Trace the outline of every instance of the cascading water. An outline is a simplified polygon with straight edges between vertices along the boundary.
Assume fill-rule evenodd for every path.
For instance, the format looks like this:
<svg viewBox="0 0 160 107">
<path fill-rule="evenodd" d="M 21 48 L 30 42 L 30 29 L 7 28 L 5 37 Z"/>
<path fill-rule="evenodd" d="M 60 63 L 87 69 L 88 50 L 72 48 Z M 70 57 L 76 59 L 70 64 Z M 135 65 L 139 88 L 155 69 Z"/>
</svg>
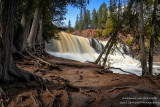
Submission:
<svg viewBox="0 0 160 107">
<path fill-rule="evenodd" d="M 98 41 L 100 40 L 94 39 L 90 39 L 74 35 L 69 34 L 64 32 L 60 32 L 59 34 L 58 32 L 59 40 L 52 39 L 50 42 L 45 44 L 46 51 L 50 54 L 57 57 L 61 57 L 63 58 L 70 59 L 82 62 L 89 61 L 95 61 L 96 59 L 99 55 L 107 41 L 103 42 Z M 115 47 L 113 47 L 113 51 L 114 50 L 108 57 L 108 62 L 106 66 L 109 65 L 111 66 L 120 68 L 126 71 L 134 73 L 138 75 L 141 75 L 140 61 L 136 60 L 129 55 L 126 54 L 129 53 L 129 47 L 121 44 L 117 44 L 118 49 Z M 124 73 L 119 70 L 113 70 L 114 73 L 119 73 L 123 74 Z M 126 53 L 124 54 L 122 56 L 122 53 Z M 157 73 L 155 69 L 154 71 Z M 156 67 L 157 68 L 160 66 Z"/>
<path fill-rule="evenodd" d="M 92 48 L 90 44 L 90 40 L 89 39 L 78 36 L 73 35 L 63 32 L 59 33 L 58 34 L 60 40 L 57 40 L 53 39 L 49 42 L 51 43 L 46 43 L 46 51 L 52 55 L 59 57 L 61 57 L 69 59 L 76 60 L 82 62 L 84 62 L 88 60 L 89 61 L 93 61 L 97 58 L 93 55 L 96 53 L 95 49 Z M 97 49 L 102 50 L 102 47 L 98 47 Z"/>
</svg>

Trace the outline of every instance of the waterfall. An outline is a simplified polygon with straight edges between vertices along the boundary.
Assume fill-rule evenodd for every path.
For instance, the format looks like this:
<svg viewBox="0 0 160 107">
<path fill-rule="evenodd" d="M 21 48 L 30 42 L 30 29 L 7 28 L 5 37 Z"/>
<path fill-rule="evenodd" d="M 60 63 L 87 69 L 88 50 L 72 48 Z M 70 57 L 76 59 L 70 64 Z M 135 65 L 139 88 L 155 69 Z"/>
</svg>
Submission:
<svg viewBox="0 0 160 107">
<path fill-rule="evenodd" d="M 59 36 L 59 40 L 52 39 L 50 42 L 45 44 L 46 51 L 52 55 L 59 57 L 61 57 L 69 59 L 76 60 L 82 62 L 89 61 L 93 61 L 97 58 L 93 55 L 98 52 L 100 53 L 100 52 L 103 48 L 104 46 L 101 44 L 103 43 L 97 42 L 97 40 L 91 39 L 86 38 L 74 35 L 69 34 L 64 32 L 59 32 L 57 36 Z M 95 44 L 93 45 L 98 47 L 93 47 L 90 45 Z M 92 42 L 92 41 L 96 41 L 96 42 Z"/>
<path fill-rule="evenodd" d="M 48 42 L 50 43 L 46 43 L 45 46 L 46 51 L 50 54 L 57 57 L 61 57 L 63 58 L 70 59 L 82 62 L 89 61 L 95 61 L 98 56 L 103 49 L 105 44 L 108 42 L 106 41 L 100 41 L 96 39 L 92 39 L 86 38 L 80 36 L 72 35 L 68 33 L 62 32 L 60 32 L 56 35 L 59 36 L 59 40 L 57 40 L 53 39 Z M 111 66 L 120 68 L 126 71 L 134 73 L 138 75 L 141 75 L 141 71 L 140 62 L 137 60 L 131 57 L 130 52 L 130 50 L 128 46 L 118 43 L 117 46 L 113 46 L 112 50 L 108 57 L 108 60 L 106 66 Z M 115 73 L 119 73 L 124 74 L 124 72 L 119 71 L 121 70 L 115 70 L 114 68 L 113 72 Z M 160 68 L 158 67 L 160 66 L 153 67 L 157 69 Z M 159 71 L 153 70 L 157 73 Z M 102 63 L 103 61 L 103 57 L 101 61 Z"/>
</svg>

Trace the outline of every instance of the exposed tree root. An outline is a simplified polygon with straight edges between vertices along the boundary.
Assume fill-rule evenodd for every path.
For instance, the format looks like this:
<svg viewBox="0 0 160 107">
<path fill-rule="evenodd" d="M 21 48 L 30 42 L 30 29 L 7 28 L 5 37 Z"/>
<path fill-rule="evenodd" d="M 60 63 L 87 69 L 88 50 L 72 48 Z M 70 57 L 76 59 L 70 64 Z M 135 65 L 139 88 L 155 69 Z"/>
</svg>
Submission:
<svg viewBox="0 0 160 107">
<path fill-rule="evenodd" d="M 67 107 L 69 104 L 69 96 L 67 92 L 68 91 L 63 90 L 62 93 L 61 101 L 61 105 L 64 107 Z"/>
<path fill-rule="evenodd" d="M 0 98 L 2 98 L 2 96 L 6 96 L 5 92 L 3 91 L 1 87 L 0 88 Z"/>
<path fill-rule="evenodd" d="M 93 88 L 89 88 L 89 89 L 82 90 L 85 92 L 94 92 L 98 94 L 98 96 L 101 92 L 97 89 Z M 82 91 L 81 89 L 80 91 Z"/>
<path fill-rule="evenodd" d="M 152 79 L 148 76 L 143 76 L 148 79 L 149 79 L 151 83 L 155 85 L 156 87 L 160 89 L 160 86 Z"/>
<path fill-rule="evenodd" d="M 28 51 L 26 51 L 28 55 L 32 57 L 33 58 L 34 58 L 42 63 L 43 63 L 49 66 L 51 70 L 52 69 L 57 69 L 61 71 L 63 70 L 57 65 L 55 64 L 50 64 L 49 62 L 45 61 L 42 59 L 32 54 Z"/>
<path fill-rule="evenodd" d="M 150 88 L 145 86 L 140 86 L 139 88 L 139 86 L 135 88 L 139 93 L 145 93 L 153 95 L 158 95 L 156 92 L 156 90 Z"/>
<path fill-rule="evenodd" d="M 59 65 L 63 65 L 71 67 L 84 68 L 90 67 L 97 68 L 103 68 L 101 66 L 94 64 L 96 65 L 87 65 L 89 64 L 86 65 L 85 63 L 80 65 L 79 63 L 75 63 L 71 62 L 72 63 L 68 62 L 70 63 L 62 62 L 58 62 L 55 64 Z"/>
<path fill-rule="evenodd" d="M 130 74 L 135 75 L 134 73 L 128 72 L 121 69 L 121 68 L 110 67 L 106 69 L 117 69 L 125 73 L 126 73 Z"/>
<path fill-rule="evenodd" d="M 93 87 L 80 87 L 72 85 L 73 84 L 77 82 L 81 82 L 79 81 L 78 81 L 70 83 L 70 81 L 63 78 L 61 78 L 57 76 L 49 76 L 51 77 L 55 78 L 53 79 L 58 81 L 61 80 L 63 81 L 66 88 L 67 90 L 68 88 L 71 92 L 71 90 L 74 91 L 79 92 L 83 94 L 85 94 L 89 95 L 86 93 L 90 92 L 94 92 L 98 94 L 99 96 L 100 92 L 96 89 L 91 88 Z M 87 88 L 87 90 L 83 90 L 86 89 Z"/>
<path fill-rule="evenodd" d="M 41 84 L 42 87 L 40 88 L 45 89 L 47 88 L 46 83 L 49 82 L 51 82 L 46 78 L 42 78 L 41 76 L 33 75 L 35 81 L 36 81 Z"/>
<path fill-rule="evenodd" d="M 71 83 L 70 84 L 78 83 L 76 82 L 81 82 L 83 81 L 79 80 Z"/>
<path fill-rule="evenodd" d="M 114 92 L 112 91 L 123 89 L 132 88 L 132 86 L 126 86 L 122 87 L 115 87 L 112 89 L 107 92 Z"/>
<path fill-rule="evenodd" d="M 38 101 L 37 96 L 38 95 L 37 92 L 33 91 L 35 92 L 26 92 L 19 95 L 17 97 L 14 101 L 13 99 L 9 106 L 14 106 L 12 107 L 19 106 L 29 106 L 40 107 L 43 105 L 39 102 L 41 101 Z"/>
<path fill-rule="evenodd" d="M 13 66 L 15 67 L 9 70 L 9 74 L 17 79 L 18 78 L 19 80 L 30 81 L 33 77 L 35 75 L 26 71 L 23 71 L 19 69 L 15 66 Z"/>
<path fill-rule="evenodd" d="M 5 107 L 4 104 L 3 100 L 3 96 L 6 96 L 4 92 L 0 86 L 0 107 Z"/>
<path fill-rule="evenodd" d="M 3 99 L 0 98 L 0 107 L 5 107 L 4 104 Z"/>
<path fill-rule="evenodd" d="M 27 57 L 21 52 L 17 51 L 17 49 L 14 49 L 14 54 L 12 55 L 17 55 L 19 59 L 20 58 L 25 59 L 31 59 Z"/>
<path fill-rule="evenodd" d="M 98 70 L 94 71 L 100 74 L 105 74 L 112 73 L 114 72 L 108 70 L 108 69 L 106 70 Z"/>
<path fill-rule="evenodd" d="M 66 83 L 70 83 L 70 81 L 66 79 L 62 78 L 58 76 L 53 75 L 55 76 L 51 75 L 52 76 L 48 76 L 52 78 L 52 80 L 55 80 L 60 81 L 61 80 Z"/>
</svg>

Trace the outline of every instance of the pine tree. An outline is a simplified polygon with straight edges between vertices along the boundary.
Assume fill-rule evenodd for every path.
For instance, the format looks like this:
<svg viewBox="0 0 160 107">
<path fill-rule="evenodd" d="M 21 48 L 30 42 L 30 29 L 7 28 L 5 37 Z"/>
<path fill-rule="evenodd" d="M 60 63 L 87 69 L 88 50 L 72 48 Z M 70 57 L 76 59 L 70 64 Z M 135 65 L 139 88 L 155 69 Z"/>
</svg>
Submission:
<svg viewBox="0 0 160 107">
<path fill-rule="evenodd" d="M 98 12 L 99 12 L 98 16 L 99 14 L 98 19 L 98 27 L 101 28 L 105 27 L 105 25 L 107 18 L 107 8 L 105 3 L 101 3 L 103 4 L 101 5 Z"/>
<path fill-rule="evenodd" d="M 83 16 L 84 14 L 83 19 L 83 28 L 82 26 L 83 29 L 87 28 L 88 22 L 87 14 L 85 6 L 83 10 Z"/>
<path fill-rule="evenodd" d="M 106 25 L 105 34 L 103 35 L 107 36 L 111 34 L 113 29 L 113 24 L 111 16 L 111 14 L 110 14 L 107 20 Z"/>
<path fill-rule="evenodd" d="M 104 28 L 107 20 L 108 11 L 107 13 L 107 7 L 105 3 L 103 3 L 102 6 L 103 11 L 102 16 L 102 22 L 101 23 Z"/>
<path fill-rule="evenodd" d="M 98 13 L 98 27 L 101 28 L 103 26 L 101 25 L 102 19 L 102 15 L 103 9 L 102 11 L 102 6 L 100 6 Z"/>
<path fill-rule="evenodd" d="M 77 14 L 75 26 L 75 29 L 78 30 L 79 26 L 79 18 L 78 14 Z"/>
<path fill-rule="evenodd" d="M 117 0 L 110 0 L 109 12 L 110 12 L 112 18 L 113 24 L 115 27 L 118 19 L 117 15 L 118 16 L 116 12 L 117 11 L 117 7 L 116 4 Z"/>
<path fill-rule="evenodd" d="M 109 7 L 109 11 L 110 13 L 114 12 L 113 6 L 113 2 L 114 1 L 110 0 Z"/>
<path fill-rule="evenodd" d="M 67 33 L 70 33 L 72 28 L 71 27 L 71 21 L 69 20 L 68 24 Z"/>
<path fill-rule="evenodd" d="M 120 0 L 119 0 L 118 9 L 118 19 L 119 21 L 122 11 L 121 5 L 122 5 Z"/>
<path fill-rule="evenodd" d="M 97 13 L 94 7 L 92 14 L 92 19 L 91 23 L 92 27 L 96 28 L 98 23 L 98 18 Z"/>
<path fill-rule="evenodd" d="M 90 10 L 87 10 L 87 29 L 89 27 L 91 23 L 90 14 Z"/>
<path fill-rule="evenodd" d="M 82 31 L 83 29 L 83 16 L 82 7 L 80 13 L 79 26 L 79 31 Z"/>
</svg>

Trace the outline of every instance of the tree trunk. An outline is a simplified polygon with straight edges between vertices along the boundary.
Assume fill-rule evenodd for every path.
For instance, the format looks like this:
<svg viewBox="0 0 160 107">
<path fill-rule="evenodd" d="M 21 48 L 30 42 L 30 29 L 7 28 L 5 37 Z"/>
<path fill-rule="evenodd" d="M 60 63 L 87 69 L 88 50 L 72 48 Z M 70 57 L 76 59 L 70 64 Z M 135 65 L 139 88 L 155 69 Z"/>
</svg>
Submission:
<svg viewBox="0 0 160 107">
<path fill-rule="evenodd" d="M 98 63 L 102 57 L 102 56 L 108 47 L 110 43 L 114 37 L 114 34 L 109 40 L 100 54 L 96 60 L 95 63 L 98 64 Z"/>
<path fill-rule="evenodd" d="M 39 31 L 37 37 L 37 43 L 41 48 L 42 44 L 42 38 L 43 26 L 42 19 L 40 19 L 40 25 L 39 23 L 40 28 L 39 26 Z"/>
<path fill-rule="evenodd" d="M 0 79 L 1 83 L 5 83 L 11 81 L 19 79 L 25 80 L 29 80 L 31 76 L 31 75 L 26 72 L 23 72 L 18 69 L 15 65 L 13 59 L 12 53 L 13 47 L 14 27 L 14 21 L 16 9 L 17 0 L 0 0 Z"/>
<path fill-rule="evenodd" d="M 157 4 L 157 0 L 155 0 L 154 3 L 154 9 L 152 15 L 152 27 L 151 34 L 150 43 L 149 56 L 149 74 L 151 75 L 154 73 L 152 72 L 153 66 L 153 57 L 154 43 L 155 33 L 155 29 L 156 25 L 155 27 L 156 21 L 156 16 Z"/>
<path fill-rule="evenodd" d="M 107 51 L 106 54 L 105 59 L 104 57 L 103 67 L 105 67 L 108 57 L 109 54 L 111 50 L 114 43 L 113 41 L 115 40 L 113 39 L 109 46 Z"/>
<path fill-rule="evenodd" d="M 27 38 L 28 48 L 31 50 L 35 50 L 35 42 L 37 31 L 39 18 L 40 16 L 40 12 L 39 8 L 36 8 L 33 20 L 31 29 L 28 39 Z"/>
<path fill-rule="evenodd" d="M 140 42 L 141 56 L 141 61 L 142 71 L 142 75 L 147 75 L 148 73 L 147 65 L 146 56 L 145 46 L 144 33 L 144 24 L 143 9 L 143 4 L 142 0 L 140 0 L 139 3 L 139 19 L 140 23 L 139 23 L 140 37 Z"/>
<path fill-rule="evenodd" d="M 120 19 L 121 9 L 121 4 L 120 0 L 119 0 L 118 9 L 118 21 Z"/>
<path fill-rule="evenodd" d="M 21 24 L 23 28 L 23 32 L 22 37 L 23 37 L 21 41 L 19 42 L 21 42 L 21 46 L 20 51 L 23 52 L 24 52 L 26 48 L 27 38 L 29 35 L 30 28 L 31 18 L 29 17 L 30 18 L 27 17 L 23 14 L 21 21 Z"/>
<path fill-rule="evenodd" d="M 113 38 L 114 40 L 117 36 L 118 32 L 121 27 L 122 24 L 128 15 L 128 14 L 130 11 L 135 0 L 130 0 L 130 1 L 127 8 L 128 8 L 126 12 L 123 13 L 123 18 L 118 22 L 120 23 L 116 25 L 118 25 L 116 29 L 113 31 L 113 35 L 112 36 L 107 43 L 99 56 L 96 60 L 95 63 L 98 64 L 98 63 L 102 57 L 102 56 L 108 47 L 110 43 L 112 40 Z"/>
</svg>

